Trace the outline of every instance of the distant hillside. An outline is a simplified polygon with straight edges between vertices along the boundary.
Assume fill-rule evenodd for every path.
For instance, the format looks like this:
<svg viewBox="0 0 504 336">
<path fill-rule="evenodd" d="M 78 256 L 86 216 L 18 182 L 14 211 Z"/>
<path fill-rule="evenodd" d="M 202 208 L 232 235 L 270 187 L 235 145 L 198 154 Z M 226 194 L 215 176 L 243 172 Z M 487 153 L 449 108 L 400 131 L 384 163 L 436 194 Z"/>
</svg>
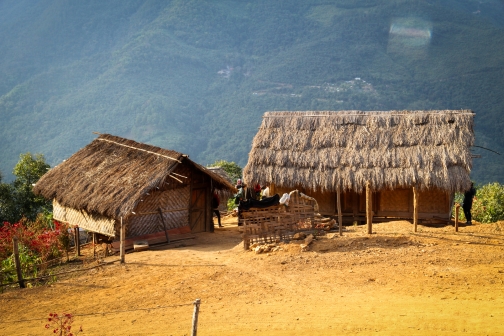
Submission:
<svg viewBox="0 0 504 336">
<path fill-rule="evenodd" d="M 0 4 L 0 169 L 8 178 L 21 152 L 43 153 L 51 165 L 57 164 L 94 139 L 93 132 L 108 133 L 187 153 L 197 162 L 207 164 L 220 159 L 246 164 L 252 139 L 266 110 L 324 110 L 471 109 L 476 112 L 476 145 L 502 152 L 503 157 L 475 147 L 475 153 L 484 156 L 474 162 L 473 178 L 478 182 L 504 181 L 504 140 L 502 136 L 504 103 L 504 6 L 502 1 L 451 0 L 409 1 L 337 0 L 333 1 L 311 0 L 284 2 L 269 1 L 139 0 L 78 1 L 62 0 L 3 0 Z"/>
</svg>

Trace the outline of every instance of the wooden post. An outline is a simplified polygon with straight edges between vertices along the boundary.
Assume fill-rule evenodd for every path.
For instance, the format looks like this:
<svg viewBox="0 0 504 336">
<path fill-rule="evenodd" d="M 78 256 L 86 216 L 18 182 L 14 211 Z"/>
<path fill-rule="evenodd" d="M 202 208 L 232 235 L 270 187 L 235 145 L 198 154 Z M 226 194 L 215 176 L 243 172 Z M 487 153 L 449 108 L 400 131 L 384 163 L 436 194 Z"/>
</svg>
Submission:
<svg viewBox="0 0 504 336">
<path fill-rule="evenodd" d="M 92 233 L 92 237 L 93 253 L 93 257 L 96 258 L 96 233 L 94 232 Z"/>
<path fill-rule="evenodd" d="M 417 232 L 418 216 L 418 192 L 417 188 L 413 187 L 413 218 L 414 228 L 414 232 Z"/>
<path fill-rule="evenodd" d="M 340 190 L 338 186 L 337 191 L 337 205 L 338 219 L 339 235 L 342 236 L 342 218 L 341 203 Z"/>
<path fill-rule="evenodd" d="M 370 181 L 366 182 L 366 214 L 367 224 L 368 234 L 372 234 L 372 218 L 373 214 L 372 213 L 372 198 L 371 196 Z"/>
<path fill-rule="evenodd" d="M 194 307 L 192 325 L 192 331 L 191 335 L 193 336 L 197 336 L 197 326 L 198 320 L 199 308 L 201 300 L 200 299 L 196 299 L 194 303 Z"/>
<path fill-rule="evenodd" d="M 80 250 L 80 235 L 78 226 L 77 225 L 74 229 L 74 234 L 75 252 L 75 256 L 77 257 L 81 255 Z"/>
<path fill-rule="evenodd" d="M 163 227 L 163 228 L 165 235 L 167 244 L 168 243 L 170 242 L 166 227 L 165 221 L 164 220 L 162 211 L 160 207 L 159 206 L 158 210 Z"/>
<path fill-rule="evenodd" d="M 125 228 L 122 217 L 120 219 L 120 263 L 123 264 L 125 263 Z"/>
<path fill-rule="evenodd" d="M 459 203 L 455 203 L 455 232 L 458 232 L 459 219 L 459 215 L 460 205 Z"/>
<path fill-rule="evenodd" d="M 17 274 L 18 281 L 20 288 L 26 288 L 22 274 L 21 265 L 19 257 L 18 240 L 18 239 L 15 235 L 13 238 L 13 244 L 14 258 Z"/>
</svg>

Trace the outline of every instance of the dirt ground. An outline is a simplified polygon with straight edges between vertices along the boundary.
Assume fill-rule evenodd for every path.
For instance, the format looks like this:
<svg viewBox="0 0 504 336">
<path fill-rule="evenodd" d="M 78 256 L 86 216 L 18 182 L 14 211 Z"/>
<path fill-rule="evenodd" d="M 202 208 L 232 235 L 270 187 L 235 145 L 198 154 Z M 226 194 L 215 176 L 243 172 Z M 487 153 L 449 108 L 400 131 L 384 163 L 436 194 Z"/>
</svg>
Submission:
<svg viewBox="0 0 504 336">
<path fill-rule="evenodd" d="M 347 226 L 342 236 L 331 233 L 312 242 L 308 251 L 302 252 L 298 244 L 283 244 L 278 251 L 262 254 L 244 250 L 236 220 L 231 218 L 213 233 L 196 234 L 195 238 L 126 255 L 126 265 L 114 263 L 61 277 L 53 284 L 26 289 L 11 289 L 0 295 L 0 335 L 50 335 L 53 331 L 44 329 L 45 319 L 50 312 L 66 312 L 75 314 L 74 327 L 83 326 L 82 335 L 190 335 L 195 299 L 201 299 L 197 335 L 370 335 L 504 335 L 504 222 L 461 226 L 457 234 L 452 226 L 420 226 L 415 234 L 412 224 L 402 221 L 373 224 L 373 235 L 368 235 L 365 226 Z M 116 255 L 106 261 L 118 260 Z"/>
</svg>

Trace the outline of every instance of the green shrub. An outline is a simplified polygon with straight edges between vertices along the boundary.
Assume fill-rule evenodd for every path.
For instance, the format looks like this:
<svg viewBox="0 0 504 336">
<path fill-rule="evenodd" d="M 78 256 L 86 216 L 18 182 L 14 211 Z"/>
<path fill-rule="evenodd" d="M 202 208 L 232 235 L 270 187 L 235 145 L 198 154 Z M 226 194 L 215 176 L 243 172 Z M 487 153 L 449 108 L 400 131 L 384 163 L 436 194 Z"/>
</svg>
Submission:
<svg viewBox="0 0 504 336">
<path fill-rule="evenodd" d="M 227 204 L 227 209 L 228 211 L 232 211 L 233 209 L 237 207 L 237 205 L 235 203 L 235 199 L 234 197 L 230 197 L 232 198 L 228 199 Z"/>
<path fill-rule="evenodd" d="M 504 220 L 504 186 L 496 182 L 487 184 L 477 189 L 476 197 L 473 203 L 472 212 L 473 218 L 477 221 L 483 223 L 491 223 L 500 220 Z"/>
<path fill-rule="evenodd" d="M 473 220 L 483 223 L 492 223 L 500 220 L 504 220 L 504 186 L 496 182 L 495 183 L 491 183 L 478 187 L 476 187 L 477 191 L 475 198 L 474 198 L 471 212 Z M 462 206 L 464 197 L 463 193 L 456 193 L 454 202 L 458 203 Z M 460 207 L 459 216 L 459 221 L 465 221 L 466 219 L 462 207 Z M 452 215 L 455 217 L 455 207 L 453 207 Z"/>
</svg>

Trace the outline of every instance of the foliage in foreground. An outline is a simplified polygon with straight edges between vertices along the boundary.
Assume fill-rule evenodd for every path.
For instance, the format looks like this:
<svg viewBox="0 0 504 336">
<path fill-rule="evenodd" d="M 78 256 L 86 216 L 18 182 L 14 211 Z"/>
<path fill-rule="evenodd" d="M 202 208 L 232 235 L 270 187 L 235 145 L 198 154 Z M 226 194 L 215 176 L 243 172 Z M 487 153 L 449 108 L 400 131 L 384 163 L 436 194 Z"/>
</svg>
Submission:
<svg viewBox="0 0 504 336">
<path fill-rule="evenodd" d="M 74 317 L 72 314 L 68 313 L 56 314 L 58 313 L 50 313 L 49 315 L 48 322 L 45 326 L 45 328 L 51 330 L 54 334 L 58 334 L 61 336 L 72 336 L 77 334 L 83 331 L 82 325 L 77 333 L 72 331 L 72 325 L 74 321 Z"/>
<path fill-rule="evenodd" d="M 69 233 L 67 225 L 57 222 L 48 224 L 47 219 L 43 215 L 39 215 L 36 221 L 31 222 L 25 219 L 15 224 L 4 222 L 0 227 L 0 283 L 9 283 L 17 280 L 13 251 L 13 238 L 18 237 L 18 246 L 23 278 L 36 277 L 42 272 L 46 270 L 48 261 L 61 257 L 67 250 L 69 246 Z"/>
<path fill-rule="evenodd" d="M 487 184 L 477 189 L 476 199 L 473 203 L 472 214 L 476 221 L 484 223 L 491 223 L 500 220 L 504 220 L 504 185 L 503 185 L 496 182 Z"/>
</svg>

